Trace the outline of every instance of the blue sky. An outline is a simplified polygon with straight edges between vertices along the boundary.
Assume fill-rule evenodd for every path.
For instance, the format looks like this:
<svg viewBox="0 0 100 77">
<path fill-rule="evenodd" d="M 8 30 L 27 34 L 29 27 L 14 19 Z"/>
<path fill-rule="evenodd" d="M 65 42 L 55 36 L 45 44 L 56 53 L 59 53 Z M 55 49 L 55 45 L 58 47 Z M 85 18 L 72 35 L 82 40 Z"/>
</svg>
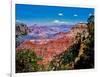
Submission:
<svg viewBox="0 0 100 77">
<path fill-rule="evenodd" d="M 51 24 L 51 25 L 56 23 L 57 25 L 57 23 L 60 24 L 73 24 L 81 22 L 86 22 L 88 17 L 92 14 L 94 13 L 94 9 L 92 8 L 80 8 L 76 7 L 78 8 L 74 7 L 66 7 L 50 6 L 45 6 L 41 5 L 43 6 L 37 5 L 32 5 L 20 4 L 16 4 L 16 22 L 22 22 L 28 25 L 39 24 L 46 25 L 44 24 L 48 25 L 46 24 Z"/>
</svg>

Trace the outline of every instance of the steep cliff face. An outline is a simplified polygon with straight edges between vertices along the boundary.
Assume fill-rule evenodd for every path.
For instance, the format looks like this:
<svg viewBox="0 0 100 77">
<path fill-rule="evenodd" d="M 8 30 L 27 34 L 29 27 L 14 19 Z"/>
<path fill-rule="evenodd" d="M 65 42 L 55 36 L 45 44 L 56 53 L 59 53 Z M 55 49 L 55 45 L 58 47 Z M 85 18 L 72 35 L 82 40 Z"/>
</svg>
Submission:
<svg viewBox="0 0 100 77">
<path fill-rule="evenodd" d="M 26 24 L 16 22 L 15 26 L 15 30 L 16 40 L 16 48 L 18 46 L 23 42 L 24 42 L 23 36 L 27 35 L 29 30 L 27 26 L 28 25 L 24 25 Z"/>
<path fill-rule="evenodd" d="M 16 23 L 16 36 L 23 35 L 24 35 L 28 33 L 28 29 L 27 25 L 26 25 L 22 23 Z"/>
<path fill-rule="evenodd" d="M 87 22 L 89 23 L 87 23 L 88 31 L 88 36 L 84 39 L 82 39 L 80 51 L 81 52 L 78 56 L 78 58 L 76 58 L 76 61 L 74 67 L 76 69 L 87 69 L 94 68 L 94 52 L 95 54 L 94 49 L 94 41 L 95 43 L 94 39 L 95 41 L 94 36 L 94 25 L 95 27 L 94 22 L 94 15 L 92 15 L 88 18 Z M 82 53 L 83 51 L 83 55 Z"/>
</svg>

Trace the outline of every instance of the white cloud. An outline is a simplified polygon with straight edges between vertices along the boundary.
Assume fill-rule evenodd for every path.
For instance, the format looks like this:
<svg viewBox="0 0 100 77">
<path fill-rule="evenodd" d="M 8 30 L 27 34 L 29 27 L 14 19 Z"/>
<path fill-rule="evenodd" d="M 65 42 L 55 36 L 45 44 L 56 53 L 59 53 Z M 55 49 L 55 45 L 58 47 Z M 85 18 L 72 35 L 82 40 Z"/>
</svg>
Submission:
<svg viewBox="0 0 100 77">
<path fill-rule="evenodd" d="M 66 21 L 54 20 L 53 23 L 63 24 L 67 24 L 69 22 Z"/>
<path fill-rule="evenodd" d="M 89 13 L 89 16 L 93 15 L 91 14 L 93 13 Z"/>
<path fill-rule="evenodd" d="M 63 24 L 68 24 L 73 25 L 79 23 L 79 21 L 76 22 L 76 21 L 73 22 L 65 20 L 66 21 L 57 20 L 57 19 L 53 21 L 52 20 L 52 24 L 60 24 L 58 25 Z M 80 23 L 83 23 L 83 21 L 80 21 Z"/>
<path fill-rule="evenodd" d="M 61 21 L 57 20 L 54 20 L 53 23 L 59 23 Z"/>
<path fill-rule="evenodd" d="M 73 16 L 77 17 L 79 15 L 75 14 Z"/>
<path fill-rule="evenodd" d="M 62 24 L 67 24 L 69 22 L 63 21 L 59 22 Z"/>
<path fill-rule="evenodd" d="M 63 16 L 63 13 L 58 13 L 59 16 Z"/>
</svg>

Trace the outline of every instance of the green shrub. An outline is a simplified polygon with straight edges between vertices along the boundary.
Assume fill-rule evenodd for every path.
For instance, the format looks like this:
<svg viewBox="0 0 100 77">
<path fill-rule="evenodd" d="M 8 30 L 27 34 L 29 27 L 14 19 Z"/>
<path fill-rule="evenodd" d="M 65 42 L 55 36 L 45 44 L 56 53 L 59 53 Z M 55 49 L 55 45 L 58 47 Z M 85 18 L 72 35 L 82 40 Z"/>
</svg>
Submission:
<svg viewBox="0 0 100 77">
<path fill-rule="evenodd" d="M 23 50 L 16 51 L 16 71 L 17 73 L 24 72 L 33 72 L 38 71 L 37 57 L 35 53 L 33 51 L 26 49 L 21 49 Z"/>
</svg>

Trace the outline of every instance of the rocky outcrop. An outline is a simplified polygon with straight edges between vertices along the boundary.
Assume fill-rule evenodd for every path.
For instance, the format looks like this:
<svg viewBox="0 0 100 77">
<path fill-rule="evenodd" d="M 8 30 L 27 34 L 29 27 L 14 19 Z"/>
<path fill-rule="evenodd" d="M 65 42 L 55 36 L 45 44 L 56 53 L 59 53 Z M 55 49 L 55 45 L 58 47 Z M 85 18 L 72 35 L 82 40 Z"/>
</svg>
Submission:
<svg viewBox="0 0 100 77">
<path fill-rule="evenodd" d="M 26 35 L 28 33 L 28 29 L 27 25 L 26 25 L 22 23 L 16 23 L 16 36 L 22 35 Z"/>
</svg>

